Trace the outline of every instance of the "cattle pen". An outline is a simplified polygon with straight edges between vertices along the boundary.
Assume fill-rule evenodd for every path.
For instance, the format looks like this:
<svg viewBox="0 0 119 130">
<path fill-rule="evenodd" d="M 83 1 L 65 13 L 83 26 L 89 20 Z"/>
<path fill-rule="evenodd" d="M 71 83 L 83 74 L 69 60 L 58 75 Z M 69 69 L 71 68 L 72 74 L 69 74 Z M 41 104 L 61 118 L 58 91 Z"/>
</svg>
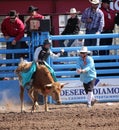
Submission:
<svg viewBox="0 0 119 130">
<path fill-rule="evenodd" d="M 119 128 L 118 123 L 119 125 L 119 80 L 118 82 L 119 74 L 119 54 L 118 52 L 119 48 L 118 44 L 110 46 L 91 46 L 87 48 L 92 51 L 95 50 L 110 50 L 110 55 L 106 55 L 102 56 L 99 55 L 93 56 L 95 63 L 99 81 L 95 87 L 94 92 L 98 99 L 100 103 L 96 104 L 92 109 L 87 109 L 85 105 L 86 100 L 85 93 L 82 92 L 82 85 L 79 80 L 80 77 L 77 74 L 75 70 L 76 68 L 76 64 L 78 56 L 70 56 L 70 53 L 75 51 L 76 53 L 81 47 L 71 47 L 73 48 L 67 47 L 63 48 L 68 54 L 68 57 L 60 57 L 57 59 L 48 59 L 48 63 L 52 66 L 56 73 L 58 80 L 62 82 L 69 82 L 64 88 L 61 93 L 61 97 L 63 104 L 59 106 L 60 105 L 54 105 L 54 101 L 49 96 L 50 112 L 43 112 L 43 106 L 41 105 L 39 110 L 36 113 L 30 114 L 30 106 L 29 102 L 30 100 L 27 94 L 27 89 L 25 95 L 25 101 L 28 105 L 26 113 L 20 113 L 19 103 L 19 86 L 18 79 L 14 72 L 16 68 L 15 63 L 19 63 L 20 59 L 14 59 L 14 53 L 28 53 L 26 60 L 32 61 L 33 57 L 34 49 L 38 45 L 43 43 L 44 39 L 57 40 L 67 39 L 104 38 L 106 37 L 119 38 L 119 33 L 101 35 L 103 34 L 90 35 L 56 36 L 51 35 L 47 32 L 43 32 L 40 36 L 34 32 L 34 39 L 30 39 L 30 37 L 24 37 L 21 41 L 26 41 L 28 45 L 28 48 L 15 50 L 11 50 L 1 49 L 0 54 L 5 55 L 12 52 L 12 59 L 0 59 L 0 65 L 1 63 L 0 72 L 0 78 L 9 77 L 11 80 L 0 80 L 0 101 L 1 105 L 0 110 L 0 121 L 1 119 L 0 128 L 2 130 L 34 130 L 79 130 L 79 129 L 83 130 L 87 130 L 87 129 L 91 130 L 95 129 L 98 130 L 102 129 L 107 130 L 107 129 L 112 130 L 118 130 Z M 62 47 L 51 47 L 52 51 L 56 53 L 60 51 Z M 0 42 L 8 42 L 4 38 L 0 38 Z M 14 64 L 11 66 L 5 66 L 10 63 Z M 42 41 L 41 43 L 38 41 Z"/>
</svg>

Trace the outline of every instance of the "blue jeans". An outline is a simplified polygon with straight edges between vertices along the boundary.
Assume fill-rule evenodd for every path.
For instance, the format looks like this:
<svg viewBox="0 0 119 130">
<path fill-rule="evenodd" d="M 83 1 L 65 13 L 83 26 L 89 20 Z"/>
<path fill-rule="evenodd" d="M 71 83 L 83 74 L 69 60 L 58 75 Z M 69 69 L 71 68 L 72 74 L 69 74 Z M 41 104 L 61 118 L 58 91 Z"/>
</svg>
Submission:
<svg viewBox="0 0 119 130">
<path fill-rule="evenodd" d="M 64 40 L 60 40 L 59 43 L 60 48 L 61 47 L 65 47 L 64 42 Z"/>
<path fill-rule="evenodd" d="M 84 46 L 96 46 L 97 44 L 97 39 L 85 39 L 84 44 Z M 88 29 L 86 30 L 86 34 L 97 34 L 95 33 L 99 30 L 96 28 L 94 28 L 90 30 Z M 93 53 L 93 55 L 98 55 L 98 51 L 94 50 Z"/>
<path fill-rule="evenodd" d="M 75 40 L 69 40 L 68 45 L 67 43 L 67 47 L 70 47 L 74 41 Z"/>
<path fill-rule="evenodd" d="M 102 38 L 104 39 L 100 39 L 100 46 L 108 45 L 106 46 L 111 45 L 112 45 L 113 39 L 114 38 Z M 109 55 L 110 51 L 108 50 L 100 50 L 99 53 L 99 55 Z M 105 31 L 104 31 L 100 34 L 104 34 L 113 33 L 112 30 L 107 30 Z"/>
<path fill-rule="evenodd" d="M 16 45 L 12 45 L 11 42 L 7 42 L 6 47 L 8 49 L 20 49 L 21 47 L 21 43 L 20 42 L 16 42 Z M 6 58 L 8 59 L 12 59 L 12 54 L 7 54 Z M 20 58 L 20 54 L 14 54 L 14 58 Z"/>
<path fill-rule="evenodd" d="M 16 45 L 12 45 L 11 42 L 7 42 L 6 44 L 6 48 L 9 49 L 20 49 L 21 47 L 21 43 L 20 42 L 16 42 Z M 14 59 L 12 58 L 16 59 L 19 59 L 21 54 L 14 53 L 16 54 L 11 55 L 13 54 L 6 54 L 6 59 Z M 11 64 L 7 64 L 6 66 L 11 66 L 13 64 L 9 63 Z M 16 65 L 17 65 L 17 64 L 16 63 Z"/>
<path fill-rule="evenodd" d="M 64 42 L 66 40 L 61 40 L 59 41 L 60 47 L 65 47 Z M 68 41 L 67 47 L 70 47 L 74 41 L 75 40 L 69 40 L 69 43 Z"/>
</svg>

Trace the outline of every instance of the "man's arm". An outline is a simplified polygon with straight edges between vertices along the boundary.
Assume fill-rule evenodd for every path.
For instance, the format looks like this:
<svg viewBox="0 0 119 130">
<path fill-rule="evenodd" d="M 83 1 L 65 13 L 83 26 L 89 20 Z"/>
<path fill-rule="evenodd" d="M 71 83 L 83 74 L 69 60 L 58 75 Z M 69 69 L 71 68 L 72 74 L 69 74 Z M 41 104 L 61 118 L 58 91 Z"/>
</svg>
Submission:
<svg viewBox="0 0 119 130">
<path fill-rule="evenodd" d="M 69 30 L 69 18 L 68 20 L 64 30 L 61 34 L 62 35 L 66 35 L 67 33 L 68 28 Z"/>
<path fill-rule="evenodd" d="M 89 9 L 84 9 L 86 10 L 82 13 L 81 22 L 86 23 L 87 21 L 88 16 L 87 15 L 87 10 Z"/>
<path fill-rule="evenodd" d="M 89 57 L 87 61 L 87 64 L 83 70 L 85 71 L 83 72 L 88 72 L 94 65 L 94 61 L 92 57 Z"/>
<path fill-rule="evenodd" d="M 38 61 L 38 57 L 40 52 L 42 49 L 41 47 L 37 47 L 34 53 L 34 61 L 37 62 Z"/>
<path fill-rule="evenodd" d="M 100 17 L 101 17 L 99 26 L 98 31 L 97 33 L 101 33 L 103 29 L 105 23 L 104 22 L 104 15 L 102 11 L 100 9 Z"/>
<path fill-rule="evenodd" d="M 50 56 L 53 58 L 57 58 L 64 54 L 64 49 L 60 49 L 62 50 L 60 52 L 56 54 L 54 53 L 50 50 Z"/>
<path fill-rule="evenodd" d="M 24 36 L 24 32 L 25 28 L 23 22 L 19 19 L 17 19 L 17 24 L 18 30 L 18 34 L 15 38 L 15 39 L 13 40 L 18 41 Z"/>
<path fill-rule="evenodd" d="M 8 36 L 6 28 L 6 19 L 4 19 L 1 25 L 1 30 L 5 38 L 6 37 Z"/>
<path fill-rule="evenodd" d="M 80 21 L 77 17 L 76 22 L 76 24 L 74 29 L 73 34 L 78 34 L 80 30 Z"/>
<path fill-rule="evenodd" d="M 94 60 L 90 57 L 87 62 L 87 64 L 83 69 L 81 68 L 79 62 L 80 64 L 80 61 L 78 62 L 77 67 L 77 72 L 78 74 L 88 72 L 94 65 Z"/>
</svg>

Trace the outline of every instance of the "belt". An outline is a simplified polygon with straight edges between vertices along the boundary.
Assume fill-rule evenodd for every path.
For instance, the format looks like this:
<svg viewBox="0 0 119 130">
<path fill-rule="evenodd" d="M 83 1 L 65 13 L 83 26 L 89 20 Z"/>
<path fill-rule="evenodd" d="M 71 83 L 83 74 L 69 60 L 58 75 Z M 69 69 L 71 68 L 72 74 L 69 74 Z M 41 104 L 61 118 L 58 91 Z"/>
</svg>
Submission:
<svg viewBox="0 0 119 130">
<path fill-rule="evenodd" d="M 85 30 L 89 31 L 93 30 L 97 30 L 97 28 L 92 28 L 88 29 L 88 28 Z"/>
<path fill-rule="evenodd" d="M 112 30 L 103 30 L 103 32 L 112 32 Z"/>
</svg>

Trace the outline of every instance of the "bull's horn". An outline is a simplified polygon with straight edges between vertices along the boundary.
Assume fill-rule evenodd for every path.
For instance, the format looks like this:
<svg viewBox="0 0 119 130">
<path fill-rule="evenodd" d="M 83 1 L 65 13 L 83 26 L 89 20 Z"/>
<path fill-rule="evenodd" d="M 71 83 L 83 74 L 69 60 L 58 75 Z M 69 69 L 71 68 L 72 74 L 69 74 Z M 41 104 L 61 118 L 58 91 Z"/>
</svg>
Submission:
<svg viewBox="0 0 119 130">
<path fill-rule="evenodd" d="M 52 86 L 52 84 L 46 84 L 45 87 L 47 87 L 51 88 Z"/>
</svg>

